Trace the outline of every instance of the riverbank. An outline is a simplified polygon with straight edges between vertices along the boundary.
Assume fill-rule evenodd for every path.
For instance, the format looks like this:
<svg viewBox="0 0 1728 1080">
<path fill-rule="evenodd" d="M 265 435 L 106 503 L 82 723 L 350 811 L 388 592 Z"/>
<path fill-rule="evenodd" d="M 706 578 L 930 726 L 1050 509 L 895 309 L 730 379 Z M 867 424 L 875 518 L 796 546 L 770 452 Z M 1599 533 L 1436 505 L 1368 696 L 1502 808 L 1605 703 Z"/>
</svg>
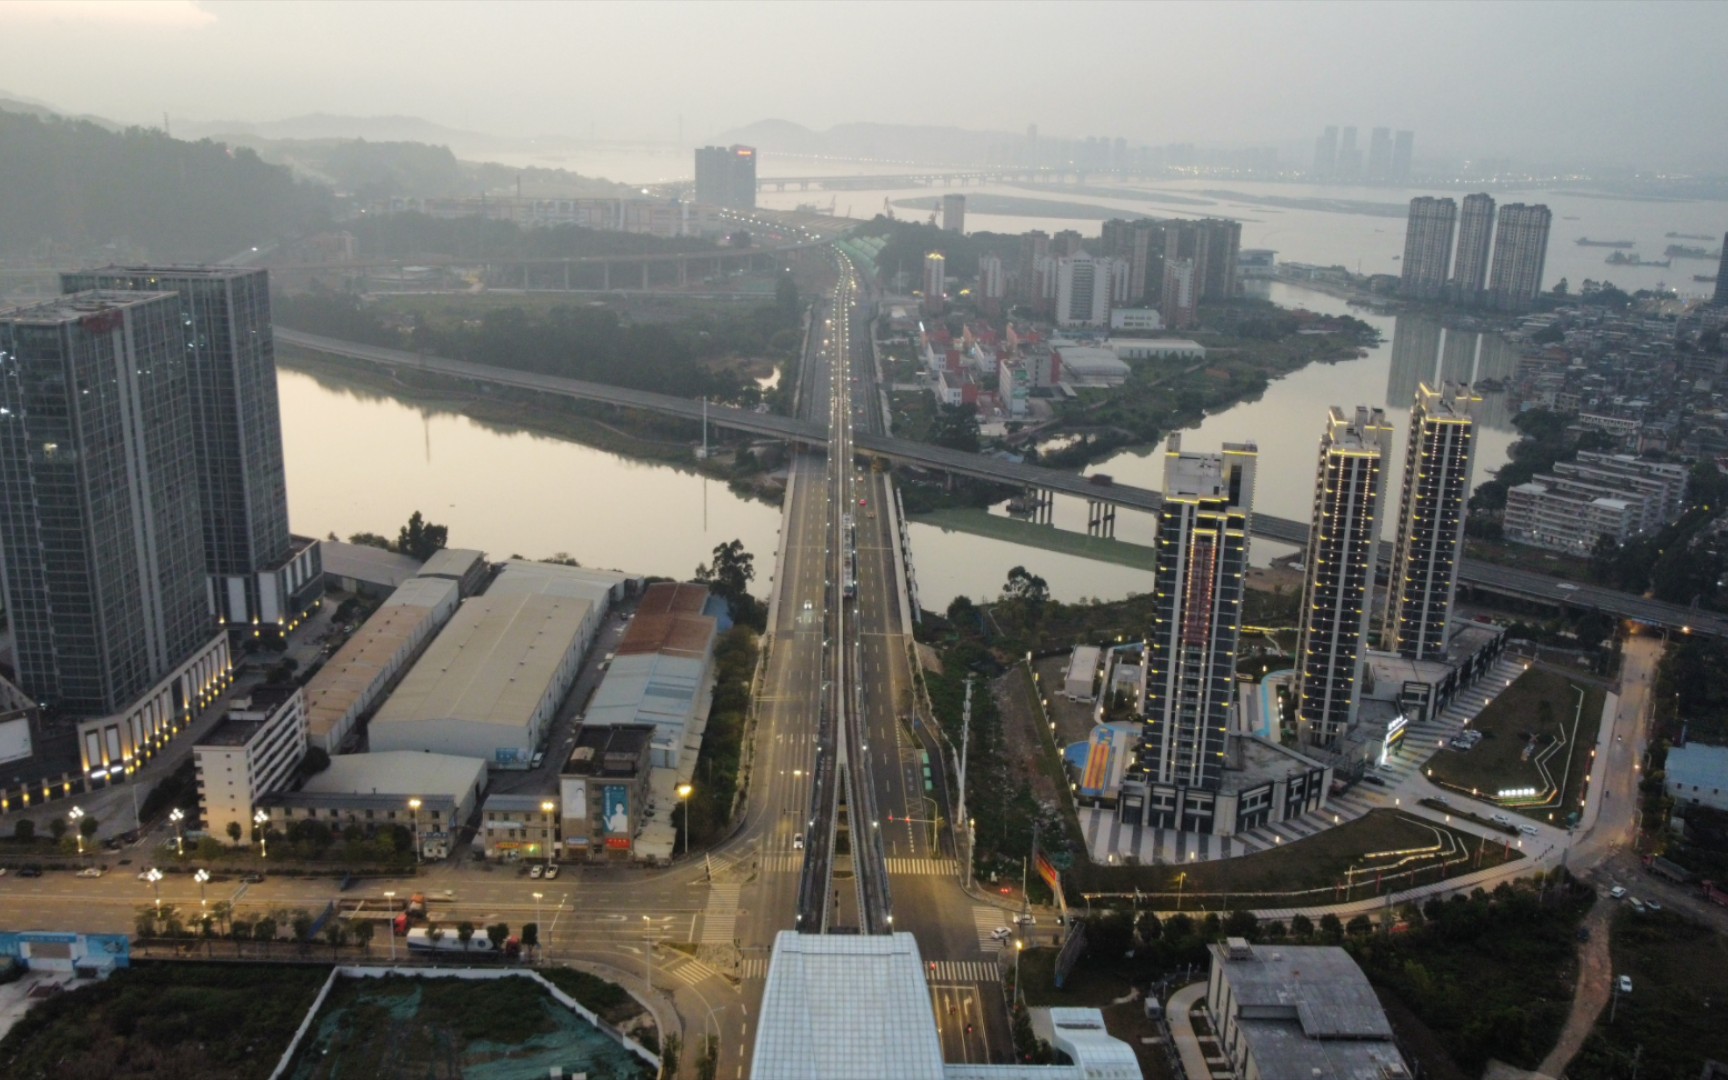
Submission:
<svg viewBox="0 0 1728 1080">
<path fill-rule="evenodd" d="M 374 396 L 435 413 L 465 417 L 486 428 L 503 433 L 524 432 L 569 441 L 634 460 L 649 462 L 728 483 L 738 493 L 777 504 L 784 482 L 761 470 L 739 475 L 731 450 L 702 459 L 697 453 L 700 434 L 692 429 L 690 438 L 667 437 L 695 425 L 659 417 L 634 421 L 629 410 L 612 410 L 612 419 L 602 420 L 595 415 L 608 407 L 561 399 L 555 404 L 540 404 L 524 395 L 473 392 L 432 376 L 387 374 L 370 365 L 343 361 L 290 346 L 278 346 L 276 359 L 280 367 L 300 372 L 333 389 L 363 397 Z"/>
</svg>

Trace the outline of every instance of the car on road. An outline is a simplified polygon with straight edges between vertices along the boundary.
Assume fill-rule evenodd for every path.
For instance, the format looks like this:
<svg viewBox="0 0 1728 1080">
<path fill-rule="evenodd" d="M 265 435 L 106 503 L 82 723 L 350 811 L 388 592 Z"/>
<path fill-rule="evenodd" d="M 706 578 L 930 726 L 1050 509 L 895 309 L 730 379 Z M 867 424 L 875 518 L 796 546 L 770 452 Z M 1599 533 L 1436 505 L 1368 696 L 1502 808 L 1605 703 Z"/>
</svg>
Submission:
<svg viewBox="0 0 1728 1080">
<path fill-rule="evenodd" d="M 991 933 L 992 940 L 999 941 L 1007 941 L 1012 935 L 1012 930 L 1006 926 L 997 926 Z"/>
<path fill-rule="evenodd" d="M 1632 981 L 1629 975 L 1621 974 L 1616 981 L 1616 991 L 1621 994 L 1628 994 L 1632 993 Z"/>
<path fill-rule="evenodd" d="M 1610 890 L 1609 895 L 1610 899 L 1619 900 L 1625 897 L 1627 893 L 1626 887 L 1615 886 Z"/>
<path fill-rule="evenodd" d="M 531 866 L 529 870 L 529 875 L 531 879 L 542 879 L 546 868 L 541 864 L 537 863 Z"/>
<path fill-rule="evenodd" d="M 797 833 L 792 839 L 792 846 L 793 850 L 804 850 L 804 837 L 802 833 Z"/>
<path fill-rule="evenodd" d="M 543 878 L 546 880 L 552 880 L 557 878 L 561 868 L 555 864 L 550 864 L 545 867 Z"/>
<path fill-rule="evenodd" d="M 104 872 L 101 868 L 95 867 L 87 867 L 78 871 L 76 876 L 80 878 L 98 878 L 102 876 Z"/>
</svg>

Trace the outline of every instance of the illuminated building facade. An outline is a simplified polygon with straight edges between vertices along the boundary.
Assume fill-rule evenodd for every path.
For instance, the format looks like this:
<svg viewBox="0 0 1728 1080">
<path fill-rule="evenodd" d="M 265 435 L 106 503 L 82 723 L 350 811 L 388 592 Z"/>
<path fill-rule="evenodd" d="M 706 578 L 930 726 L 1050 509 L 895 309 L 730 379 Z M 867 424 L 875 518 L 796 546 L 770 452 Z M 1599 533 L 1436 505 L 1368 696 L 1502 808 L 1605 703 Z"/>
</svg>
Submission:
<svg viewBox="0 0 1728 1080">
<path fill-rule="evenodd" d="M 1163 504 L 1159 513 L 1154 579 L 1154 620 L 1147 637 L 1141 692 L 1144 730 L 1125 790 L 1145 825 L 1211 832 L 1226 760 L 1228 730 L 1235 701 L 1235 674 L 1257 452 L 1253 444 L 1225 444 L 1219 454 L 1183 453 L 1179 436 L 1171 436 L 1166 454 Z"/>
<path fill-rule="evenodd" d="M 1382 410 L 1358 406 L 1353 417 L 1333 406 L 1321 438 L 1306 564 L 1307 570 L 1297 651 L 1297 717 L 1304 744 L 1330 746 L 1355 722 L 1378 550 L 1378 529 L 1383 500 L 1383 473 L 1392 451 L 1392 430 Z"/>
<path fill-rule="evenodd" d="M 1435 389 L 1424 383 L 1417 388 L 1412 409 L 1396 539 L 1391 565 L 1384 637 L 1384 648 L 1411 660 L 1444 659 L 1446 630 L 1452 607 L 1471 482 L 1475 440 L 1474 406 L 1482 401 L 1467 386 L 1448 382 Z"/>
</svg>

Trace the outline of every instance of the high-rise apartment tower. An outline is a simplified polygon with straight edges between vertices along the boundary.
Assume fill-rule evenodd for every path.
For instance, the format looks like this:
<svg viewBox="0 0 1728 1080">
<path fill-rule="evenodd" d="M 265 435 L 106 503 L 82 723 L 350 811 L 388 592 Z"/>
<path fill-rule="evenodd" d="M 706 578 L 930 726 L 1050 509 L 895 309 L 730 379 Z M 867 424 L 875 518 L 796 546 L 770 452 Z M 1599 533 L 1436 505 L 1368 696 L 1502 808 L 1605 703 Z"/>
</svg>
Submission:
<svg viewBox="0 0 1728 1080">
<path fill-rule="evenodd" d="M 217 630 L 208 609 L 193 417 L 189 404 L 191 363 L 178 295 L 165 292 L 83 292 L 0 313 L 0 558 L 6 607 L 14 634 L 18 683 L 35 701 L 64 712 L 97 715 L 116 712 L 210 640 Z"/>
<path fill-rule="evenodd" d="M 1145 727 L 1137 767 L 1152 784 L 1216 790 L 1225 765 L 1226 740 L 1235 698 L 1235 670 L 1247 560 L 1257 451 L 1253 444 L 1225 444 L 1218 454 L 1183 453 L 1179 436 L 1171 436 L 1166 453 L 1163 504 L 1159 512 L 1153 585 L 1154 619 L 1148 635 L 1142 694 Z M 1177 828 L 1182 809 L 1154 794 L 1146 809 L 1146 823 Z"/>
<path fill-rule="evenodd" d="M 1459 224 L 1456 257 L 1449 285 L 1452 298 L 1455 302 L 1472 305 L 1480 303 L 1486 284 L 1495 215 L 1495 200 L 1487 193 L 1477 193 L 1464 198 Z"/>
<path fill-rule="evenodd" d="M 173 291 L 180 297 L 206 562 L 213 611 L 230 626 L 266 624 L 280 628 L 306 605 L 301 593 L 317 587 L 311 579 L 322 567 L 289 566 L 306 545 L 290 536 L 267 272 L 259 268 L 165 267 L 116 267 L 62 274 L 62 291 L 106 290 Z"/>
<path fill-rule="evenodd" d="M 748 209 L 756 206 L 756 150 L 752 147 L 734 145 L 729 147 L 714 146 L 698 148 L 695 152 L 695 198 L 698 203 L 722 207 Z"/>
<path fill-rule="evenodd" d="M 1306 562 L 1307 570 L 1297 651 L 1297 718 L 1305 742 L 1331 747 L 1355 720 L 1361 684 L 1360 670 L 1363 653 L 1367 650 L 1386 468 L 1392 456 L 1392 429 L 1382 410 L 1359 406 L 1352 417 L 1336 406 L 1331 409 L 1320 444 Z"/>
<path fill-rule="evenodd" d="M 1411 200 L 1408 217 L 1405 247 L 1402 259 L 1401 290 L 1405 295 L 1420 299 L 1437 299 L 1442 295 L 1451 263 L 1452 244 L 1457 215 L 1457 205 L 1452 199 L 1421 196 Z"/>
<path fill-rule="evenodd" d="M 1516 203 L 1503 206 L 1499 212 L 1488 286 L 1489 305 L 1499 310 L 1516 311 L 1528 308 L 1540 290 L 1552 220 L 1551 210 L 1544 205 L 1528 205 Z"/>
<path fill-rule="evenodd" d="M 1395 544 L 1391 563 L 1383 640 L 1385 648 L 1410 659 L 1437 659 L 1445 656 L 1446 633 L 1453 602 L 1471 482 L 1475 440 L 1474 406 L 1481 401 L 1466 386 L 1448 382 L 1435 389 L 1424 383 L 1418 387 L 1412 406 Z"/>
</svg>

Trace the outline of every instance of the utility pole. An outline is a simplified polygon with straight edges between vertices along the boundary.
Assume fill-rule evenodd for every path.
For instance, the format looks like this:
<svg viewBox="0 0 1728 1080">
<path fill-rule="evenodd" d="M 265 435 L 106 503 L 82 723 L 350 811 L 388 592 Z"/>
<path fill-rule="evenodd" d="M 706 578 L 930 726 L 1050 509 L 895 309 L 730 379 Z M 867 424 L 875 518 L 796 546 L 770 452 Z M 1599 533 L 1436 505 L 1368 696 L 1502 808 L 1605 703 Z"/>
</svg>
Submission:
<svg viewBox="0 0 1728 1080">
<path fill-rule="evenodd" d="M 966 808 L 966 780 L 972 688 L 972 680 L 969 676 L 966 682 L 963 712 L 963 727 L 958 780 L 959 790 L 957 827 L 966 831 L 966 851 L 962 861 L 962 876 L 963 888 L 972 885 L 972 868 L 975 833 Z"/>
</svg>

